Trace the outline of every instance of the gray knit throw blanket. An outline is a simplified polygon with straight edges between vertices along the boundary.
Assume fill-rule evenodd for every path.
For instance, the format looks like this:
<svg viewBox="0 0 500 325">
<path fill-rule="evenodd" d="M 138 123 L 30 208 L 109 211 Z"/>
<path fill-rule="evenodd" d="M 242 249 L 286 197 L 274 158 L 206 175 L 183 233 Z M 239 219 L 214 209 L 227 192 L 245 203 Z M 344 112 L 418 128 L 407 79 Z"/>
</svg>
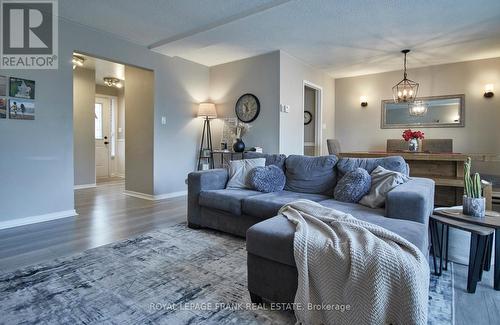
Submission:
<svg viewBox="0 0 500 325">
<path fill-rule="evenodd" d="M 359 220 L 348 214 L 322 206 L 318 203 L 306 200 L 299 200 L 283 206 L 279 213 L 287 218 L 296 225 L 294 240 L 294 255 L 298 273 L 298 288 L 295 298 L 295 313 L 298 323 L 307 324 L 405 324 L 427 324 L 429 276 L 429 267 L 425 257 L 414 245 L 401 237 L 379 226 Z"/>
</svg>

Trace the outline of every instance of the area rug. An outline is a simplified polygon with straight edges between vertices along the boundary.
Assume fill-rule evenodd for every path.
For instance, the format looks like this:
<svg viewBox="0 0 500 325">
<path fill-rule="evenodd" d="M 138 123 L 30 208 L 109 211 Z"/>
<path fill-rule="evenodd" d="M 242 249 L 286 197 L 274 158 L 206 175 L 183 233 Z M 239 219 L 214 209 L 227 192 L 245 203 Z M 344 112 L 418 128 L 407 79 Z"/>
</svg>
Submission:
<svg viewBox="0 0 500 325">
<path fill-rule="evenodd" d="M 131 239 L 92 249 L 71 257 L 63 258 L 0 275 L 0 323 L 5 324 L 188 324 L 293 324 L 295 320 L 293 312 L 280 310 L 288 306 L 252 305 L 246 287 L 246 252 L 244 239 L 208 230 L 191 230 L 183 223 Z M 429 312 L 429 324 L 451 324 L 453 320 L 453 272 L 447 271 L 440 277 L 431 277 Z"/>
</svg>

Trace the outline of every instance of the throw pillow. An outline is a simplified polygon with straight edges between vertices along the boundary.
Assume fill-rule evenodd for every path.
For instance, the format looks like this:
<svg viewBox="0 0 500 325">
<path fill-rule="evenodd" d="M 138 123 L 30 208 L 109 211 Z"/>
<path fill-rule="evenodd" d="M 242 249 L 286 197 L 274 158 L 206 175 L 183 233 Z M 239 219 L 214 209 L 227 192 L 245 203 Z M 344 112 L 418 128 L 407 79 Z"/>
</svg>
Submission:
<svg viewBox="0 0 500 325">
<path fill-rule="evenodd" d="M 389 191 L 398 186 L 410 180 L 408 176 L 398 172 L 388 170 L 380 166 L 376 167 L 371 174 L 371 188 L 369 194 L 365 195 L 359 202 L 361 204 L 373 208 L 379 208 L 384 206 L 386 195 Z"/>
<path fill-rule="evenodd" d="M 364 196 L 370 192 L 371 184 L 371 177 L 365 169 L 359 167 L 345 174 L 338 183 L 334 191 L 334 198 L 339 201 L 351 203 L 358 203 Z"/>
<path fill-rule="evenodd" d="M 225 188 L 240 189 L 245 189 L 250 187 L 247 181 L 248 173 L 254 168 L 259 166 L 263 167 L 265 164 L 266 158 L 257 158 L 255 159 L 247 159 L 232 161 L 230 161 L 229 166 L 229 180 Z"/>
<path fill-rule="evenodd" d="M 252 188 L 258 191 L 267 193 L 272 192 L 281 191 L 284 187 L 286 182 L 286 178 L 284 173 L 282 169 L 277 166 L 273 165 L 262 167 L 256 167 L 252 169 L 249 173 L 248 178 L 248 182 L 251 187 Z"/>
<path fill-rule="evenodd" d="M 249 151 L 243 153 L 243 158 L 246 159 L 265 158 L 266 160 L 266 166 L 272 165 L 276 165 L 284 171 L 285 169 L 285 165 L 286 155 L 282 154 L 269 154 Z"/>
<path fill-rule="evenodd" d="M 317 194 L 322 194 L 332 196 L 334 187 L 337 181 L 335 166 L 338 160 L 337 156 L 331 155 L 327 156 L 313 157 L 297 155 L 290 155 L 285 162 L 286 184 L 284 190 L 302 193 Z"/>
</svg>

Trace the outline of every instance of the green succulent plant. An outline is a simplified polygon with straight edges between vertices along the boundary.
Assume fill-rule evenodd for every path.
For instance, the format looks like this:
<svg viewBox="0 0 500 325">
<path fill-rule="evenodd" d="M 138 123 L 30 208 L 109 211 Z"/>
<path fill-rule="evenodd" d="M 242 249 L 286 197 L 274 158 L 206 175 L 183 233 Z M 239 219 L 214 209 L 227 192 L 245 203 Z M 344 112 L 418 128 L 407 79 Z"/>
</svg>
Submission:
<svg viewBox="0 0 500 325">
<path fill-rule="evenodd" d="M 471 159 L 472 158 L 468 157 L 464 165 L 464 193 L 467 197 L 476 198 L 481 198 L 482 196 L 481 178 L 479 173 L 475 173 L 472 177 L 471 174 Z"/>
</svg>

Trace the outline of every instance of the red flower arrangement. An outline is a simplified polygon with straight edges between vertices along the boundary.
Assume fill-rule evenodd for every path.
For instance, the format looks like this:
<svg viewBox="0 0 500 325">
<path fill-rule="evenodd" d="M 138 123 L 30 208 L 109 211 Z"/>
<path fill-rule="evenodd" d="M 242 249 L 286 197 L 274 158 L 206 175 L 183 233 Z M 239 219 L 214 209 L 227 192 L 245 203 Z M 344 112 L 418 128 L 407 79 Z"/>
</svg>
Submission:
<svg viewBox="0 0 500 325">
<path fill-rule="evenodd" d="M 412 139 L 424 139 L 424 133 L 420 131 L 413 131 L 410 129 L 403 131 L 402 137 L 403 137 L 405 141 L 409 141 Z"/>
</svg>

